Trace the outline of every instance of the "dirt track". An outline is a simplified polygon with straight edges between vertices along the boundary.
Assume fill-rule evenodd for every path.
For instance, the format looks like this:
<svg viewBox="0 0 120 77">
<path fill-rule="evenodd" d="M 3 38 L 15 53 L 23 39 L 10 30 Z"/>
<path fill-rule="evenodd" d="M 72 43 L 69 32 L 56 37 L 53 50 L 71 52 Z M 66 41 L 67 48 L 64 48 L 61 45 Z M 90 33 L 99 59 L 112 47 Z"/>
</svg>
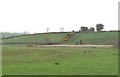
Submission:
<svg viewBox="0 0 120 77">
<path fill-rule="evenodd" d="M 81 48 L 91 47 L 96 48 L 94 47 L 100 48 L 100 47 L 104 48 L 102 47 L 107 48 L 113 47 L 113 45 L 37 45 L 40 47 L 69 47 L 78 48 L 83 47 Z"/>
</svg>

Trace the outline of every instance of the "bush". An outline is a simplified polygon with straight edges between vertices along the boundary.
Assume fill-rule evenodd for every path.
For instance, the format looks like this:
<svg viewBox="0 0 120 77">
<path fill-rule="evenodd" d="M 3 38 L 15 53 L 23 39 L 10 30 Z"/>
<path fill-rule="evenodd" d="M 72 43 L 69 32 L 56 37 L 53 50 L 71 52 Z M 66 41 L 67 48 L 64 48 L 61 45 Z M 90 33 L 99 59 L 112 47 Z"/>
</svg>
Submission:
<svg viewBox="0 0 120 77">
<path fill-rule="evenodd" d="M 69 37 L 65 36 L 63 39 L 63 41 L 68 41 L 69 39 Z"/>
<path fill-rule="evenodd" d="M 35 45 L 30 44 L 28 45 L 26 46 L 28 47 L 33 47 Z"/>
</svg>

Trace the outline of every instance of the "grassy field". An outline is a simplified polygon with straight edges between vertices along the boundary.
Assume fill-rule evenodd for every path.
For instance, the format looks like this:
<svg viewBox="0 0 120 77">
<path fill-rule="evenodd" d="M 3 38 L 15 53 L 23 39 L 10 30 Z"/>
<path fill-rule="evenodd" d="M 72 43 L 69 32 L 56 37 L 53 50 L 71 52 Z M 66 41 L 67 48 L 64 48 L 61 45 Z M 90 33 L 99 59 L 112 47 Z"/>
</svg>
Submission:
<svg viewBox="0 0 120 77">
<path fill-rule="evenodd" d="M 57 43 L 61 41 L 61 40 L 65 35 L 65 33 L 55 34 L 51 34 L 53 33 L 49 34 L 40 34 L 32 35 L 17 37 L 15 38 L 3 39 L 3 43 L 39 43 L 52 42 L 56 42 Z"/>
<path fill-rule="evenodd" d="M 3 45 L 3 75 L 117 75 L 118 73 L 118 57 L 117 52 L 118 54 L 117 48 L 67 48 L 63 47 L 59 48 L 40 48 L 39 46 L 27 47 L 27 45 Z M 59 65 L 55 65 L 55 63 L 59 63 Z"/>
<path fill-rule="evenodd" d="M 95 32 L 97 33 L 93 32 L 95 33 L 79 33 L 78 36 L 77 36 L 74 38 L 66 42 L 68 44 L 76 44 L 77 40 L 79 43 L 79 40 L 82 40 L 84 44 L 95 44 L 99 45 L 103 44 L 108 45 L 112 45 L 117 44 L 118 40 L 117 42 L 118 38 L 118 32 Z"/>
<path fill-rule="evenodd" d="M 61 43 L 64 44 L 76 44 L 76 42 L 80 42 L 78 41 L 82 40 L 83 44 L 105 44 L 109 45 L 108 44 L 110 45 L 117 44 L 118 40 L 117 42 L 118 38 L 118 32 L 96 32 L 92 33 L 77 33 L 74 37 L 70 38 L 67 42 Z M 56 34 L 50 33 L 48 34 L 40 34 L 32 35 L 17 37 L 15 38 L 3 39 L 3 43 L 43 43 L 43 42 L 45 43 L 46 41 L 51 42 L 59 43 L 66 35 L 66 33 L 62 33 Z"/>
</svg>

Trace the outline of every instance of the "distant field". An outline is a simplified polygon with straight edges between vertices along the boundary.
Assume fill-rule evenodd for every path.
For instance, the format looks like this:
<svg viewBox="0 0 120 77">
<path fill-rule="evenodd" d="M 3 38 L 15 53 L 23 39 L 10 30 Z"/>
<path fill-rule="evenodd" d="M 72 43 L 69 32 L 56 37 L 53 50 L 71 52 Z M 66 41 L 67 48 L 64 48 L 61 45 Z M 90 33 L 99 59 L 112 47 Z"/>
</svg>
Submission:
<svg viewBox="0 0 120 77">
<path fill-rule="evenodd" d="M 52 42 L 59 43 L 65 35 L 65 33 L 62 33 L 58 34 L 40 34 L 32 35 L 17 37 L 15 38 L 3 39 L 3 43 L 41 43 Z"/>
<path fill-rule="evenodd" d="M 118 53 L 117 48 L 68 48 L 64 47 L 60 48 L 59 47 L 55 48 L 46 48 L 40 47 L 35 45 L 31 47 L 27 47 L 27 45 L 21 45 L 17 44 L 19 45 L 3 45 L 3 75 L 41 75 L 117 75 L 118 73 Z M 55 63 L 59 63 L 59 65 L 55 65 Z"/>
<path fill-rule="evenodd" d="M 118 43 L 118 32 L 96 32 L 92 33 L 78 33 L 73 37 L 72 37 L 67 41 L 61 44 L 76 44 L 76 41 L 78 44 L 81 39 L 83 43 L 84 44 L 101 44 L 99 45 L 103 44 L 110 45 L 114 45 Z M 66 35 L 68 33 L 62 33 L 56 34 L 51 33 L 47 34 L 41 34 L 31 35 L 18 37 L 6 39 L 3 39 L 3 43 L 38 43 L 53 42 L 58 43 L 62 41 L 62 40 Z"/>
<path fill-rule="evenodd" d="M 118 43 L 118 32 L 96 32 L 92 33 L 79 33 L 78 37 L 77 35 L 76 38 L 73 39 L 66 42 L 68 44 L 77 44 L 75 43 L 80 41 L 78 40 L 82 40 L 83 44 L 95 44 L 99 45 L 103 44 L 108 45 L 113 45 Z"/>
</svg>

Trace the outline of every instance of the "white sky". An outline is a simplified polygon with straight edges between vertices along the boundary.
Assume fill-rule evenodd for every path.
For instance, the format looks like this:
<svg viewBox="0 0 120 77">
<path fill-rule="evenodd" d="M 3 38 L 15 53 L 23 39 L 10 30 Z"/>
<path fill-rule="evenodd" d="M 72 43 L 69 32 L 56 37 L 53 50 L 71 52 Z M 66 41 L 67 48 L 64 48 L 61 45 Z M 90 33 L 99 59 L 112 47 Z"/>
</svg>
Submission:
<svg viewBox="0 0 120 77">
<path fill-rule="evenodd" d="M 50 28 L 50 32 L 56 31 L 60 31 L 59 30 L 60 27 L 64 27 L 64 31 L 70 31 L 74 30 L 77 31 L 79 30 L 81 26 L 94 27 L 95 27 L 97 23 L 102 23 L 105 25 L 104 30 L 117 30 L 118 28 L 118 1 L 120 0 L 0 0 L 0 31 L 15 32 L 20 32 L 27 31 L 31 33 L 38 32 L 46 32 L 46 28 L 48 27 Z"/>
</svg>

